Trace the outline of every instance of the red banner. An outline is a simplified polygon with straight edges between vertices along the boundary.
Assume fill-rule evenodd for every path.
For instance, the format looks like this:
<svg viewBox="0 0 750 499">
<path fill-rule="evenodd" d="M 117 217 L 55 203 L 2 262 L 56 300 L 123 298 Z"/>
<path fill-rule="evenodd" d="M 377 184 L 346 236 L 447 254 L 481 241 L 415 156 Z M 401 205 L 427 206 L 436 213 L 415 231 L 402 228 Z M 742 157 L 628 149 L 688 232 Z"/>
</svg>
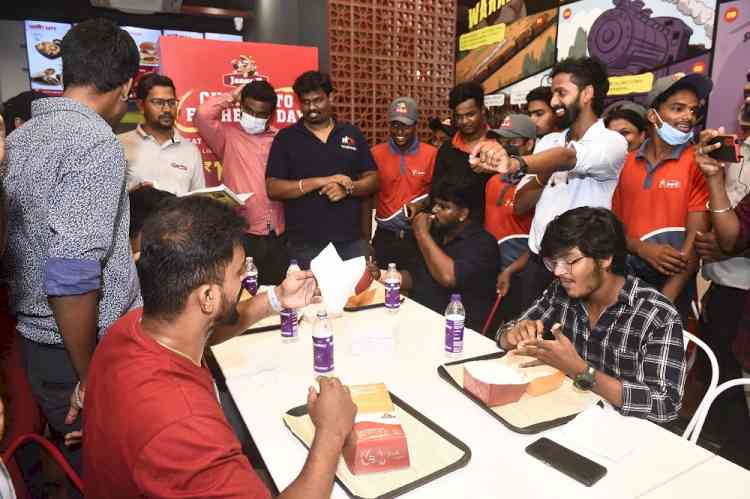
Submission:
<svg viewBox="0 0 750 499">
<path fill-rule="evenodd" d="M 207 186 L 221 184 L 221 164 L 219 160 L 202 140 L 194 123 L 194 118 L 199 105 L 212 95 L 231 92 L 237 87 L 258 79 L 265 79 L 274 87 L 278 96 L 277 110 L 272 125 L 281 128 L 294 124 L 300 117 L 299 104 L 291 88 L 293 82 L 301 73 L 318 68 L 318 48 L 299 46 L 189 39 L 172 37 L 160 37 L 161 73 L 171 77 L 175 84 L 179 101 L 177 127 L 181 134 L 191 140 L 200 148 L 203 157 Z M 239 107 L 224 111 L 221 120 L 239 126 L 241 111 Z"/>
</svg>

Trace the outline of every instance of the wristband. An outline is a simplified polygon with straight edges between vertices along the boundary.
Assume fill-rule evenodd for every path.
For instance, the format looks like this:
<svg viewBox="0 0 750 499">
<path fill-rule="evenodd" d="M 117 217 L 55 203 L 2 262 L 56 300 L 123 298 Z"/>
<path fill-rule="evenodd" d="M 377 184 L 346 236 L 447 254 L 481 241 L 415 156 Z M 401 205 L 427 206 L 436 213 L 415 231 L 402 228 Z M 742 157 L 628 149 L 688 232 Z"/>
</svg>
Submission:
<svg viewBox="0 0 750 499">
<path fill-rule="evenodd" d="M 731 207 L 727 207 L 722 209 L 714 209 L 709 206 L 711 205 L 708 205 L 709 210 L 711 213 L 718 214 L 727 212 L 732 210 L 732 208 Z"/>
<path fill-rule="evenodd" d="M 305 194 L 303 187 L 303 179 L 300 179 L 298 184 L 300 192 L 303 194 Z"/>
<path fill-rule="evenodd" d="M 74 402 L 78 409 L 83 409 L 83 402 L 80 395 L 80 387 L 81 385 L 80 380 L 76 385 L 75 389 L 74 390 Z"/>
<path fill-rule="evenodd" d="M 274 312 L 279 313 L 281 312 L 282 308 L 275 291 L 275 287 L 270 287 L 266 293 L 271 307 Z"/>
</svg>

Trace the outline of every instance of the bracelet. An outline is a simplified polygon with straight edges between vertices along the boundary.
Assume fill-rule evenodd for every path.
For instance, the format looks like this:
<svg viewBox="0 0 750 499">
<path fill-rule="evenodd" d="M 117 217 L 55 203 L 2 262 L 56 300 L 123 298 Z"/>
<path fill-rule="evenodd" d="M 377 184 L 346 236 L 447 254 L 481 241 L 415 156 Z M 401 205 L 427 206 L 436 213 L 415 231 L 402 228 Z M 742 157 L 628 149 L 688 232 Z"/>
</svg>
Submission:
<svg viewBox="0 0 750 499">
<path fill-rule="evenodd" d="M 74 402 L 78 409 L 83 409 L 83 400 L 81 399 L 80 392 L 80 387 L 81 385 L 80 380 L 76 385 L 75 389 L 74 390 Z"/>
<path fill-rule="evenodd" d="M 282 308 L 280 301 L 279 301 L 275 291 L 275 287 L 270 287 L 266 293 L 271 307 L 274 312 L 279 313 L 281 312 Z"/>
<path fill-rule="evenodd" d="M 709 206 L 711 205 L 708 205 L 709 210 L 711 213 L 718 214 L 727 212 L 732 210 L 732 208 L 731 207 L 727 207 L 722 209 L 714 209 Z"/>
<path fill-rule="evenodd" d="M 298 184 L 300 192 L 303 194 L 305 194 L 303 187 L 303 179 L 300 179 Z"/>
<path fill-rule="evenodd" d="M 540 187 L 544 188 L 545 186 L 540 180 L 538 176 L 539 175 L 534 175 L 534 178 L 537 183 Z"/>
</svg>

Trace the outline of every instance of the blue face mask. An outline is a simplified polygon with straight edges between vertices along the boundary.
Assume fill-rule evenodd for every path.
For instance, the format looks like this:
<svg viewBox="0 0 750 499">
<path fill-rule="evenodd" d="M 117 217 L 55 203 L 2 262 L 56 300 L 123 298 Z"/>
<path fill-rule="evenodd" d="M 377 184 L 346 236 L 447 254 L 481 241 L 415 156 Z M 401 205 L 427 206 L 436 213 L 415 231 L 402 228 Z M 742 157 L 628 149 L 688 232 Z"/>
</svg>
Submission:
<svg viewBox="0 0 750 499">
<path fill-rule="evenodd" d="M 683 132 L 663 120 L 655 109 L 654 112 L 661 122 L 661 126 L 656 129 L 657 133 L 663 141 L 672 146 L 678 146 L 687 143 L 693 136 L 693 132 L 692 128 L 689 132 Z"/>
</svg>

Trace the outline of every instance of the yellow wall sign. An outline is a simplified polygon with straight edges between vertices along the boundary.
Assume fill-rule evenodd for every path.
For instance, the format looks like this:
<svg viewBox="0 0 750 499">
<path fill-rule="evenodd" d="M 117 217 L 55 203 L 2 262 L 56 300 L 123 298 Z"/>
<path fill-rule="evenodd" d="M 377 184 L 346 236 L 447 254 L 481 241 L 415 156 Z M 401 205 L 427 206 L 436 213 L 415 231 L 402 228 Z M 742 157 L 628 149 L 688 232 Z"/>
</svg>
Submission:
<svg viewBox="0 0 750 499">
<path fill-rule="evenodd" d="M 479 23 L 511 2 L 513 0 L 478 0 L 474 7 L 469 8 L 468 13 L 468 28 L 471 30 Z"/>
<path fill-rule="evenodd" d="M 470 32 L 460 36 L 459 41 L 459 50 L 462 51 L 470 50 L 487 45 L 503 42 L 505 38 L 506 24 L 500 24 L 483 28 L 476 31 Z"/>
<path fill-rule="evenodd" d="M 641 74 L 613 77 L 609 77 L 610 88 L 609 89 L 608 95 L 624 95 L 634 93 L 644 93 L 649 92 L 652 88 L 654 80 L 654 74 L 650 72 Z"/>
</svg>

